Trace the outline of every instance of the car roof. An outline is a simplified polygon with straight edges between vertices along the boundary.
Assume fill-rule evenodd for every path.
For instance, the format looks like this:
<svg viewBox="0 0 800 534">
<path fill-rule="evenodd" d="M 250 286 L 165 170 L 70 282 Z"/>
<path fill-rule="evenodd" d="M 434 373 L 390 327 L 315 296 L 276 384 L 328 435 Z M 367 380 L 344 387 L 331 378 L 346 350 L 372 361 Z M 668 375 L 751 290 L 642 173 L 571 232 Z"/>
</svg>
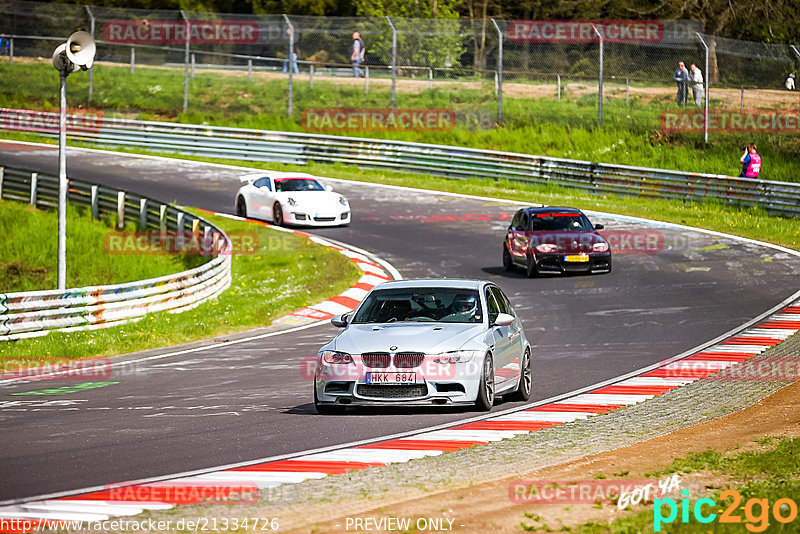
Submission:
<svg viewBox="0 0 800 534">
<path fill-rule="evenodd" d="M 527 208 L 524 208 L 524 211 L 531 213 L 548 213 L 552 212 L 561 213 L 582 213 L 580 209 L 569 207 L 531 207 Z"/>
<path fill-rule="evenodd" d="M 254 181 L 266 177 L 272 178 L 273 180 L 283 178 L 297 178 L 318 179 L 318 177 L 305 173 L 280 171 L 265 171 L 257 173 L 252 173 L 240 176 L 240 181 Z"/>
<path fill-rule="evenodd" d="M 491 282 L 485 280 L 469 279 L 447 278 L 431 278 L 429 279 L 414 279 L 398 280 L 385 282 L 375 287 L 382 289 L 398 289 L 421 288 L 442 288 L 473 289 L 478 290 L 486 284 L 491 284 Z"/>
</svg>

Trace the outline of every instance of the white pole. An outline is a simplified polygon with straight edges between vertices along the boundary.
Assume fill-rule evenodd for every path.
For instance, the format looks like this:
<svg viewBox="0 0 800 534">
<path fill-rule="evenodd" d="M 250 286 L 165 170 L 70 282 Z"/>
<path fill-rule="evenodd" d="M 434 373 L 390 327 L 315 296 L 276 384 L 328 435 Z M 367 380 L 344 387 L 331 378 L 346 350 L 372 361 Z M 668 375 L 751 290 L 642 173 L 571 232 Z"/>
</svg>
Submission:
<svg viewBox="0 0 800 534">
<path fill-rule="evenodd" d="M 58 244 L 57 253 L 58 257 L 57 278 L 57 289 L 66 290 L 66 210 L 68 185 L 66 174 L 66 91 L 67 66 L 60 73 L 60 102 L 59 125 L 59 150 L 58 159 L 59 181 L 58 224 Z"/>
</svg>

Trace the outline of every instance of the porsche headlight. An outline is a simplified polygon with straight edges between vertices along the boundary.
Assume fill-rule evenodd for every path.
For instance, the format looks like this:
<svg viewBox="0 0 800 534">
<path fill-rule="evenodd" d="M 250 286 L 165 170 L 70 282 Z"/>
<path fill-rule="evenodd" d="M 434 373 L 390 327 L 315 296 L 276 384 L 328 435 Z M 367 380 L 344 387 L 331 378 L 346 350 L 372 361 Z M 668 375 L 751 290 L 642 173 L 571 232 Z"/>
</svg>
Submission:
<svg viewBox="0 0 800 534">
<path fill-rule="evenodd" d="M 344 206 L 348 206 L 348 202 L 345 197 L 341 196 L 339 198 L 339 203 Z"/>
<path fill-rule="evenodd" d="M 289 197 L 287 200 L 288 204 L 291 206 L 296 206 L 297 204 L 297 203 L 293 198 Z"/>
<path fill-rule="evenodd" d="M 336 351 L 327 350 L 325 351 L 321 351 L 319 354 L 324 362 L 330 364 L 349 364 L 353 363 L 352 356 L 348 353 Z"/>
<path fill-rule="evenodd" d="M 609 246 L 608 243 L 604 242 L 598 242 L 593 244 L 593 248 L 592 246 L 594 252 L 605 252 L 609 250 Z"/>
<path fill-rule="evenodd" d="M 469 362 L 479 351 L 471 350 L 459 350 L 457 351 L 451 351 L 432 355 L 432 360 L 437 363 L 444 364 Z"/>
</svg>

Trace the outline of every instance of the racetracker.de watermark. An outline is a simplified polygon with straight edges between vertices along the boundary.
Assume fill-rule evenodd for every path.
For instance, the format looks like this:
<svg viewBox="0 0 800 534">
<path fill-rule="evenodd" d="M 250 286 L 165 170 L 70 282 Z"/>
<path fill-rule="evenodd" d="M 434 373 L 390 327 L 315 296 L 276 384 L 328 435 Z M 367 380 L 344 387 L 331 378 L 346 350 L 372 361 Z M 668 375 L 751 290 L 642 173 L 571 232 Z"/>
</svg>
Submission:
<svg viewBox="0 0 800 534">
<path fill-rule="evenodd" d="M 216 232 L 210 232 L 206 235 L 189 232 L 170 232 L 148 231 L 146 232 L 109 232 L 104 237 L 104 248 L 107 253 L 113 255 L 204 255 L 229 254 L 233 255 L 254 254 L 260 250 L 258 234 L 251 232 L 231 232 L 227 233 L 232 248 L 220 251 L 219 244 L 223 238 L 223 234 Z"/>
<path fill-rule="evenodd" d="M 114 20 L 106 22 L 103 27 L 103 37 L 106 42 L 113 43 L 138 44 L 184 44 L 187 40 L 187 22 L 180 20 L 148 20 Z M 259 22 L 243 20 L 193 20 L 188 22 L 189 29 L 188 34 L 190 44 L 252 44 L 259 41 Z"/>
<path fill-rule="evenodd" d="M 14 131 L 48 133 L 60 133 L 60 118 L 58 113 L 16 109 L 2 108 L 0 112 L 0 131 Z M 102 111 L 90 110 L 69 109 L 66 116 L 66 133 L 96 133 L 102 128 Z"/>
<path fill-rule="evenodd" d="M 555 20 L 514 20 L 509 23 L 508 30 L 509 41 L 516 43 L 589 43 L 599 41 L 595 29 L 602 35 L 605 42 L 624 43 L 657 43 L 662 41 L 664 37 L 664 26 L 662 22 L 657 20 L 581 20 L 577 21 Z"/>
<path fill-rule="evenodd" d="M 443 109 L 365 109 L 343 108 L 320 108 L 304 110 L 301 115 L 301 127 L 307 131 L 330 132 L 354 132 L 359 131 L 382 132 L 411 131 L 449 131 L 456 127 L 456 114 L 453 110 Z"/>
<path fill-rule="evenodd" d="M 35 360 L 3 360 L 0 366 L 0 380 L 22 379 L 29 380 L 93 380 L 111 377 L 112 371 L 112 364 L 108 357 L 82 360 L 57 360 L 41 366 Z"/>
<path fill-rule="evenodd" d="M 723 359 L 722 361 L 712 360 L 686 359 L 664 364 L 662 374 L 666 378 L 680 378 L 688 376 L 707 377 L 708 380 L 727 381 L 744 381 L 749 382 L 760 381 L 779 382 L 800 380 L 800 358 L 759 357 L 731 364 Z M 710 354 L 706 354 L 704 358 L 714 358 L 713 349 L 709 349 Z M 721 359 L 730 352 L 718 354 Z M 730 346 L 735 348 L 735 344 Z"/>
<path fill-rule="evenodd" d="M 800 133 L 800 111 L 776 110 L 756 110 L 748 111 L 716 110 L 708 113 L 708 131 L 718 133 Z M 705 131 L 705 112 L 701 110 L 676 110 L 662 112 L 660 118 L 661 129 L 666 132 L 701 133 Z"/>
</svg>

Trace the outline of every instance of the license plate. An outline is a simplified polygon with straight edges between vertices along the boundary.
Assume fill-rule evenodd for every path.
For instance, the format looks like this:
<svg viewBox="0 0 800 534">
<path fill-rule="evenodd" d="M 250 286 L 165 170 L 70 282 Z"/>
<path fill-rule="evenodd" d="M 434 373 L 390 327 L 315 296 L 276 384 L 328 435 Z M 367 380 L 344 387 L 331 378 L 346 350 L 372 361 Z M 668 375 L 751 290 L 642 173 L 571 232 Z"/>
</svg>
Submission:
<svg viewBox="0 0 800 534">
<path fill-rule="evenodd" d="M 412 384 L 416 383 L 416 373 L 412 372 L 408 373 L 396 372 L 366 372 L 366 384 L 388 384 L 392 385 L 403 384 Z"/>
<path fill-rule="evenodd" d="M 564 257 L 564 261 L 567 262 L 588 262 L 589 260 L 589 256 L 584 254 L 579 254 L 581 255 L 567 255 Z"/>
</svg>

